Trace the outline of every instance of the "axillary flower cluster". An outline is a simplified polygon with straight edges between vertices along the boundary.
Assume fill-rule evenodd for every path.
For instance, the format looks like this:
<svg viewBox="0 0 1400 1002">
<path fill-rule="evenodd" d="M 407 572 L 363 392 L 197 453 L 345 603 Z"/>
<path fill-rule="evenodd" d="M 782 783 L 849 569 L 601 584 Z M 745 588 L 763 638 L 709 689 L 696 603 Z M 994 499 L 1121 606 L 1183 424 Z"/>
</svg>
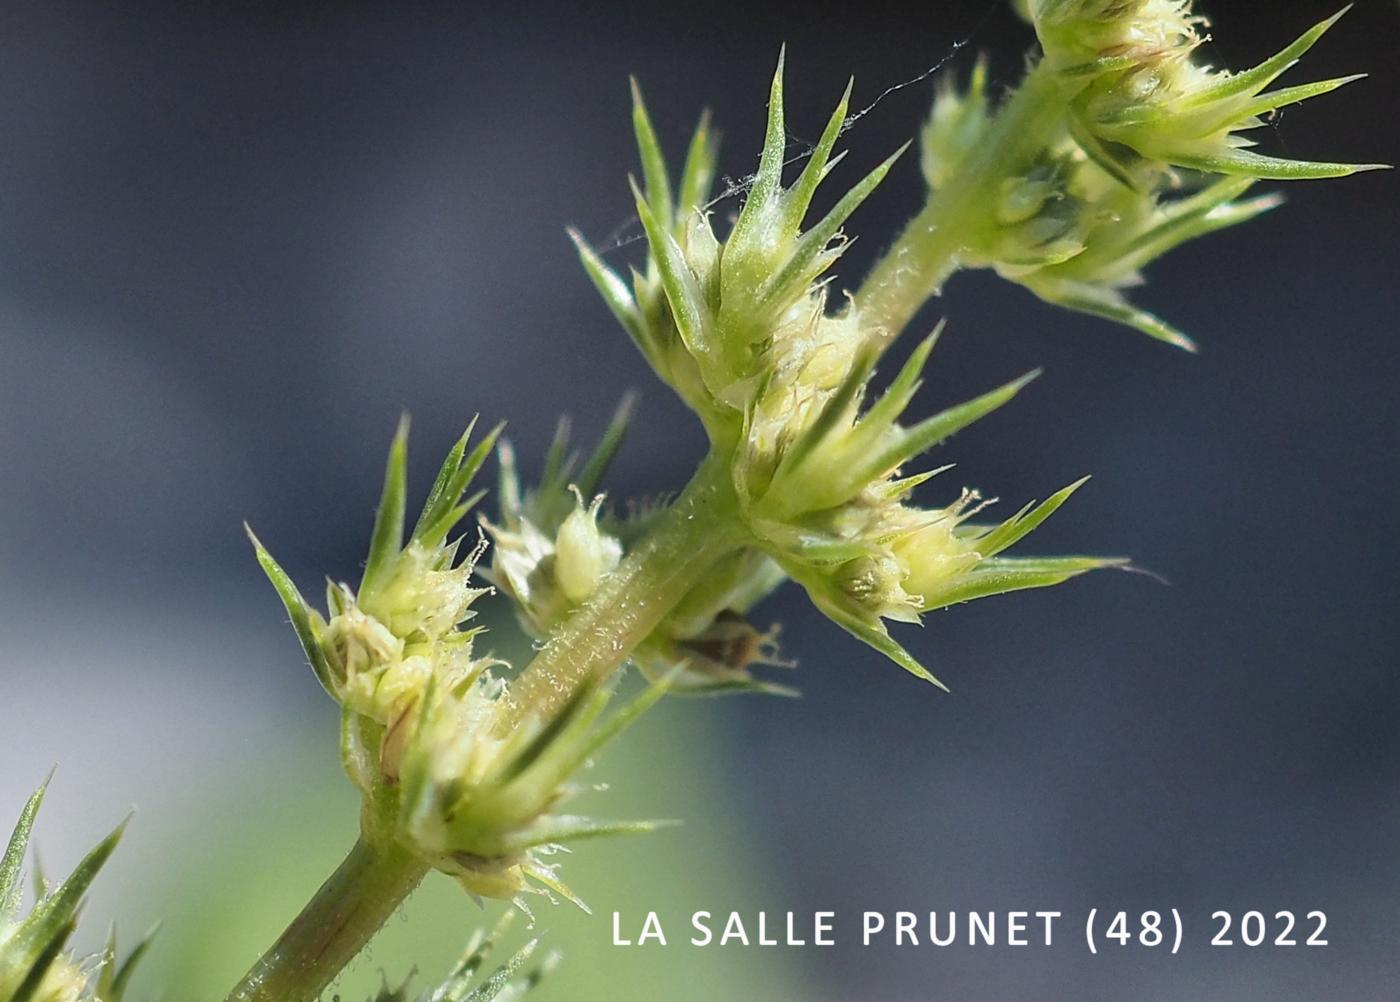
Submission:
<svg viewBox="0 0 1400 1002">
<path fill-rule="evenodd" d="M 467 534 L 447 538 L 481 496 L 463 497 L 500 433 L 497 427 L 468 453 L 470 426 L 447 458 L 406 541 L 407 422 L 403 422 L 393 444 L 369 555 L 359 589 L 332 582 L 327 589 L 328 620 L 308 604 L 282 569 L 254 537 L 259 560 L 281 596 L 317 677 L 342 708 L 342 758 L 350 778 L 364 795 L 363 830 L 366 837 L 404 847 L 423 864 L 453 875 L 471 894 L 512 899 L 532 883 L 573 898 L 544 857 L 572 839 L 622 831 L 650 830 L 654 824 L 611 824 L 559 813 L 556 808 L 573 792 L 568 779 L 603 744 L 663 691 L 657 688 L 600 727 L 595 726 L 611 695 L 606 683 L 581 688 L 557 710 L 510 719 L 502 661 L 473 650 L 481 629 L 465 626 L 475 615 L 471 605 L 491 589 L 473 586 L 472 577 L 485 546 L 484 537 L 463 554 Z"/>
<path fill-rule="evenodd" d="M 1110 557 L 1009 555 L 1084 483 L 1080 479 L 999 521 L 986 521 L 987 499 L 964 487 L 929 505 L 914 496 L 950 466 L 913 470 L 917 457 L 1014 399 L 1034 372 L 921 420 L 907 418 L 938 334 L 923 339 L 877 392 L 876 370 L 920 308 L 960 268 L 987 267 L 1048 301 L 1114 320 L 1186 348 L 1186 336 L 1126 300 L 1144 265 L 1183 242 L 1255 216 L 1278 200 L 1243 197 L 1256 180 L 1342 176 L 1367 167 L 1270 158 L 1255 152 L 1242 136 L 1272 110 L 1332 90 L 1355 77 L 1267 90 L 1337 19 L 1324 21 L 1260 67 L 1233 75 L 1199 62 L 1204 23 L 1183 0 L 1030 0 L 1021 4 L 1043 50 L 1018 87 L 994 102 L 981 65 L 963 87 L 942 86 L 919 144 L 930 197 L 856 291 L 835 296 L 832 270 L 846 246 L 845 224 L 898 160 L 898 150 L 811 220 L 815 196 L 843 159 L 835 147 L 848 125 L 849 87 L 791 182 L 780 57 L 759 165 L 732 220 L 711 210 L 718 148 L 707 118 L 696 129 L 678 176 L 672 177 L 638 88 L 632 106 L 642 177 L 631 185 L 648 252 L 625 276 L 573 232 L 586 274 L 657 374 L 701 420 L 710 448 L 690 484 L 673 499 L 618 510 L 600 491 L 632 410 L 626 400 L 592 454 L 573 454 L 563 425 L 537 485 L 524 487 L 510 447 L 500 443 L 499 512 L 477 531 L 453 532 L 482 495 L 465 495 L 495 445 L 499 428 L 468 451 L 470 429 L 448 456 L 414 526 L 406 527 L 406 426 L 396 438 L 360 587 L 331 584 L 324 614 L 313 609 L 260 543 L 256 553 L 283 600 L 315 674 L 342 708 L 342 759 L 364 798 L 360 846 L 230 998 L 313 998 L 431 868 L 450 874 L 474 895 L 513 899 L 532 887 L 569 896 L 549 857 L 569 841 L 653 825 L 600 822 L 564 811 L 593 753 L 665 693 L 780 689 L 754 671 L 783 663 L 772 632 L 751 622 L 753 607 L 786 579 L 798 583 L 828 618 L 916 676 L 941 685 L 889 628 L 966 600 L 1050 585 L 1125 561 Z M 491 589 L 473 581 L 494 539 L 483 577 L 510 601 L 538 651 L 521 671 L 479 652 L 473 605 Z M 635 664 L 652 684 L 623 709 L 608 713 L 621 667 Z"/>
<path fill-rule="evenodd" d="M 1277 158 L 1260 154 L 1245 133 L 1262 128 L 1272 113 L 1365 77 L 1358 74 L 1269 90 L 1343 15 L 1344 10 L 1312 27 L 1284 49 L 1248 71 L 1236 73 L 1210 68 L 1198 59 L 1208 25 L 1187 0 L 1023 0 L 1018 6 L 1035 27 L 1044 55 L 1022 86 L 998 110 L 987 97 L 985 65 L 978 65 L 962 93 L 952 83 L 942 87 L 923 135 L 925 176 L 935 193 L 949 187 L 950 198 L 968 194 L 963 184 L 972 173 L 989 182 L 973 193 L 986 209 L 968 220 L 958 263 L 971 267 L 990 267 L 1049 302 L 1104 317 L 1190 350 L 1194 344 L 1174 326 L 1128 302 L 1122 291 L 1142 282 L 1141 268 L 1186 241 L 1248 220 L 1282 203 L 1277 195 L 1243 198 L 1256 181 L 1332 178 L 1384 167 Z M 983 171 L 987 148 L 997 150 L 1002 172 Z"/>
</svg>

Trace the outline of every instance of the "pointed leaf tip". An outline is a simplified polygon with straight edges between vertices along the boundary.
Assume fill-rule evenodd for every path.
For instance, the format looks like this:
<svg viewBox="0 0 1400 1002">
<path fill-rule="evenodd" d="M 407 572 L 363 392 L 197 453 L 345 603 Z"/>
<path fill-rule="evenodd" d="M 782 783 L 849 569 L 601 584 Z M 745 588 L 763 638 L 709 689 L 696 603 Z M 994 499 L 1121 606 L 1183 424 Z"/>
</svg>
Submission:
<svg viewBox="0 0 1400 1002">
<path fill-rule="evenodd" d="M 402 548 L 406 507 L 407 483 L 407 444 L 409 432 L 409 416 L 406 412 L 400 416 L 386 466 L 384 485 L 372 532 L 370 548 L 360 588 L 361 593 L 371 592 L 382 583 L 381 578 L 388 574 L 391 564 Z"/>
</svg>

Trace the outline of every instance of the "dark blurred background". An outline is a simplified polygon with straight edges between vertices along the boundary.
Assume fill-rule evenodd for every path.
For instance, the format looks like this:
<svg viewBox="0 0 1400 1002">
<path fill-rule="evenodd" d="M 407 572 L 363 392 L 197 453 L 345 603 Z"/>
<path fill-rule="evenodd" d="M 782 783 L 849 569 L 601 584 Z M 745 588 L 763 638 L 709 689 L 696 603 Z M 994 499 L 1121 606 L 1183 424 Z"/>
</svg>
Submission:
<svg viewBox="0 0 1400 1002">
<path fill-rule="evenodd" d="M 858 106 L 956 53 L 934 80 L 989 50 L 996 81 L 1015 80 L 1030 40 L 1006 3 L 942 3 L 2 5 L 0 29 L 0 810 L 8 814 L 55 761 L 62 764 L 39 836 L 48 868 L 61 871 L 134 801 L 141 811 L 93 904 L 89 936 L 114 914 L 129 932 L 164 914 L 169 920 L 146 980 L 180 1002 L 214 997 L 304 899 L 352 835 L 354 800 L 335 765 L 334 720 L 250 555 L 239 524 L 246 517 L 303 585 L 356 571 L 396 415 L 413 411 L 418 484 L 472 412 L 506 420 L 523 457 L 539 456 L 561 410 L 595 433 L 626 386 L 643 389 L 643 410 L 609 487 L 617 498 L 677 489 L 701 453 L 697 425 L 653 378 L 582 277 L 562 229 L 572 223 L 600 244 L 633 234 L 625 176 L 634 166 L 625 78 L 638 74 L 668 150 L 678 159 L 699 109 L 710 105 L 725 134 L 721 171 L 738 178 L 754 167 L 773 59 L 787 42 L 790 131 L 810 141 L 853 72 Z M 948 697 L 922 686 L 830 626 L 791 591 L 771 603 L 806 698 L 670 703 L 602 767 L 624 805 L 689 820 L 684 833 L 582 851 L 576 886 L 601 917 L 540 916 L 569 957 L 551 997 L 823 999 L 1385 999 L 1400 985 L 1400 679 L 1397 666 L 1397 205 L 1391 174 L 1287 187 L 1288 207 L 1159 262 L 1139 298 L 1200 340 L 1197 358 L 1096 321 L 1057 312 L 985 274 L 959 276 L 919 322 L 950 321 L 916 410 L 927 412 L 1041 364 L 1047 373 L 1027 394 L 941 451 L 957 479 L 1020 505 L 1091 471 L 1096 479 L 1033 541 L 1032 550 L 1128 553 L 1172 583 L 1116 573 L 933 615 L 909 644 L 955 691 Z M 1060 909 L 1073 917 L 1091 908 L 1181 908 L 1191 926 L 1182 956 L 1133 949 L 1091 957 L 1078 945 L 1009 949 L 818 949 L 619 951 L 606 946 L 610 910 L 656 907 L 679 922 L 695 908 L 835 909 L 853 929 L 861 909 Z M 1294 82 L 1369 70 L 1371 79 L 1282 115 L 1262 138 L 1268 150 L 1308 158 L 1397 162 L 1397 5 L 1364 0 L 1307 58 Z M 361 966 L 357 985 L 444 957 L 482 917 L 451 888 L 433 888 Z M 1240 69 L 1276 51 L 1333 7 L 1303 1 L 1212 5 L 1211 59 Z M 1327 911 L 1329 949 L 1210 949 L 1210 911 Z M 850 286 L 922 198 L 912 155 L 856 215 L 840 278 Z M 932 80 L 892 92 L 847 134 L 849 181 L 915 133 L 928 107 Z M 593 964 L 608 964 L 612 991 L 583 987 Z"/>
</svg>

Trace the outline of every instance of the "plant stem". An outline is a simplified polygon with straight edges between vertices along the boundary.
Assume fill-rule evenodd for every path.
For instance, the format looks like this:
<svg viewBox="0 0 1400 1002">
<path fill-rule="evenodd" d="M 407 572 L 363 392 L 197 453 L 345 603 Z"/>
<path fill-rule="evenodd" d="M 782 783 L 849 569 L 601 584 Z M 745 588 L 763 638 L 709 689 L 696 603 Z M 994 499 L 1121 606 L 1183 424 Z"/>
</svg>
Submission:
<svg viewBox="0 0 1400 1002">
<path fill-rule="evenodd" d="M 507 690 L 512 707 L 505 726 L 511 726 L 526 714 L 549 715 L 584 681 L 604 677 L 621 665 L 660 620 L 671 611 L 718 560 L 742 546 L 744 537 L 727 463 L 712 453 L 683 493 L 661 515 L 626 560 L 606 578 L 597 593 L 564 624 Z M 392 816 L 393 803 L 367 804 L 361 840 L 288 928 L 228 997 L 228 1002 L 312 1002 L 367 943 L 427 873 L 428 865 L 392 839 L 381 816 Z"/>
<path fill-rule="evenodd" d="M 424 877 L 428 865 L 393 842 L 375 843 L 362 836 L 348 855 L 293 922 L 228 996 L 228 1002 L 313 1002 L 358 953 Z"/>
<path fill-rule="evenodd" d="M 929 298 L 938 294 L 944 282 L 958 268 L 969 239 L 983 219 L 993 214 L 1000 182 L 1025 170 L 1029 158 L 1045 147 L 1065 120 L 1065 102 L 1052 71 L 1042 63 L 1033 68 L 1012 96 L 997 113 L 987 134 L 967 155 L 952 178 L 937 190 L 872 270 L 854 297 L 864 319 L 882 331 L 886 343 L 899 335 Z"/>
<path fill-rule="evenodd" d="M 707 458 L 683 493 L 666 509 L 617 569 L 605 577 L 598 591 L 561 626 L 507 690 L 513 708 L 507 723 L 513 726 L 524 714 L 538 714 L 546 718 L 583 682 L 603 678 L 622 665 L 636 647 L 721 558 L 742 547 L 745 538 L 725 455 L 718 449 Z"/>
</svg>

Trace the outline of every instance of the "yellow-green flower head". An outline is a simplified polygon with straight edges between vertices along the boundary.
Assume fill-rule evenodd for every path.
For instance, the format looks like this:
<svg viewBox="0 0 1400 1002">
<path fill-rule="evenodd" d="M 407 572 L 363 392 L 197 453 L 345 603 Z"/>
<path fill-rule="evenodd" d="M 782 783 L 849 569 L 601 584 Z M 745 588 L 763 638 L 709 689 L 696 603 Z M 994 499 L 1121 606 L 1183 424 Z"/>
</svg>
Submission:
<svg viewBox="0 0 1400 1002">
<path fill-rule="evenodd" d="M 1047 58 L 1055 68 L 1069 74 L 1084 75 L 1160 59 L 1199 45 L 1197 30 L 1206 20 L 1192 14 L 1190 0 L 1027 0 L 1019 4 L 1024 15 L 1034 24 Z"/>
<path fill-rule="evenodd" d="M 1266 117 L 1279 109 L 1331 91 L 1365 75 L 1355 75 L 1265 91 L 1331 28 L 1346 10 L 1318 24 L 1273 57 L 1246 72 L 1232 73 L 1207 67 L 1196 60 L 1204 19 L 1193 15 L 1187 0 L 1033 0 L 1029 11 L 1049 64 L 1060 72 L 1071 101 L 1071 127 L 1077 141 L 1101 165 L 1128 184 L 1148 189 L 1160 183 L 1171 167 L 1255 178 L 1299 179 L 1343 176 L 1380 166 L 1282 159 L 1258 154 L 1240 133 L 1263 126 Z"/>
<path fill-rule="evenodd" d="M 985 58 L 978 58 L 965 89 L 958 88 L 954 73 L 939 74 L 931 113 L 920 135 L 921 167 L 930 189 L 940 189 L 951 179 L 971 151 L 982 141 L 991 122 L 993 109 L 987 93 L 987 63 Z"/>
<path fill-rule="evenodd" d="M 449 687 L 433 687 L 404 740 L 398 806 L 401 828 L 418 851 L 475 895 L 511 899 L 530 889 L 530 881 L 575 900 L 558 879 L 555 865 L 548 860 L 560 844 L 581 838 L 654 830 L 655 822 L 604 822 L 560 811 L 582 789 L 573 779 L 597 750 L 665 692 L 659 685 L 598 726 L 611 695 L 611 687 L 586 687 L 552 717 L 516 713 L 505 682 L 484 670 Z"/>
<path fill-rule="evenodd" d="M 1323 21 L 1275 57 L 1243 74 L 1211 70 L 1195 62 L 1202 20 L 1191 13 L 1190 3 L 1159 0 L 1040 0 L 1027 5 L 1064 102 L 1063 125 L 1051 131 L 1044 145 L 1002 165 L 1007 173 L 981 199 L 987 209 L 968 222 L 960 262 L 964 267 L 989 267 L 1051 303 L 1110 319 L 1190 350 L 1192 341 L 1164 320 L 1131 304 L 1124 292 L 1141 283 L 1143 267 L 1183 242 L 1253 218 L 1280 203 L 1277 196 L 1242 198 L 1256 179 L 1337 176 L 1363 167 L 1273 159 L 1255 154 L 1238 132 L 1260 125 L 1268 111 L 1336 88 L 1354 76 L 1262 93 L 1337 21 Z M 948 76 L 939 90 L 921 142 L 925 176 L 934 192 L 947 185 L 997 122 L 1000 109 L 990 108 L 981 64 L 962 90 Z"/>
<path fill-rule="evenodd" d="M 992 545 L 972 541 L 962 523 L 977 510 L 968 492 L 946 510 L 924 511 L 906 503 L 913 489 L 940 471 L 901 476 L 904 464 L 1012 399 L 1035 373 L 905 428 L 899 421 L 920 385 L 920 377 L 937 335 L 923 342 L 879 398 L 865 406 L 878 349 L 865 349 L 837 385 L 820 390 L 787 435 L 775 438 L 772 449 L 756 459 L 752 434 L 747 439 L 749 450 L 735 466 L 740 501 L 756 541 L 791 578 L 804 586 L 817 606 L 833 620 L 919 677 L 937 682 L 888 632 L 885 620 L 917 622 L 922 613 L 956 602 L 1020 589 L 1055 584 L 1084 571 L 1121 563 L 1108 558 L 1044 558 L 1022 568 L 997 555 L 1040 523 L 1070 495 L 1071 487 L 987 533 Z"/>
<path fill-rule="evenodd" d="M 513 899 L 535 885 L 568 895 L 546 858 L 564 840 L 613 832 L 649 830 L 654 825 L 605 823 L 556 812 L 576 790 L 571 778 L 605 742 L 663 692 L 661 685 L 598 727 L 611 690 L 591 688 L 548 717 L 516 705 L 498 669 L 510 666 L 473 650 L 482 629 L 462 627 L 473 616 L 472 603 L 491 589 L 471 586 L 470 578 L 486 547 L 483 540 L 461 556 L 462 537 L 446 539 L 478 497 L 462 498 L 495 442 L 499 428 L 467 454 L 470 428 L 447 457 L 418 521 L 405 541 L 407 427 L 402 424 L 392 447 L 364 576 L 357 591 L 342 583 L 328 588 L 328 619 L 310 607 L 266 550 L 254 539 L 259 561 L 278 591 L 318 678 L 342 707 L 342 764 L 366 800 L 361 822 L 368 837 L 397 841 L 477 895 Z M 598 506 L 577 507 L 557 525 L 557 546 L 550 544 L 550 566 L 573 560 L 573 572 L 555 583 L 562 590 L 605 575 L 617 559 L 597 529 Z"/>
<path fill-rule="evenodd" d="M 840 349 L 821 353 L 820 367 L 837 373 L 854 358 L 860 344 L 824 332 L 826 299 L 819 281 L 843 252 L 842 225 L 886 175 L 894 156 L 870 172 L 809 229 L 802 226 L 818 186 L 836 164 L 831 154 L 846 120 L 850 88 L 833 113 L 799 177 L 790 188 L 782 185 L 786 140 L 783 107 L 782 59 L 771 88 L 767 133 L 759 165 L 741 211 L 724 242 L 716 236 L 704 206 L 713 179 L 714 149 L 707 122 L 701 121 L 683 168 L 678 198 L 673 198 L 663 156 L 639 93 L 634 90 L 634 123 L 642 156 L 644 186 L 633 190 L 650 251 L 645 274 L 637 275 L 631 289 L 574 233 L 583 263 L 606 301 L 657 371 L 701 417 L 713 441 L 731 440 L 775 369 L 810 363 L 813 341 Z"/>
</svg>

